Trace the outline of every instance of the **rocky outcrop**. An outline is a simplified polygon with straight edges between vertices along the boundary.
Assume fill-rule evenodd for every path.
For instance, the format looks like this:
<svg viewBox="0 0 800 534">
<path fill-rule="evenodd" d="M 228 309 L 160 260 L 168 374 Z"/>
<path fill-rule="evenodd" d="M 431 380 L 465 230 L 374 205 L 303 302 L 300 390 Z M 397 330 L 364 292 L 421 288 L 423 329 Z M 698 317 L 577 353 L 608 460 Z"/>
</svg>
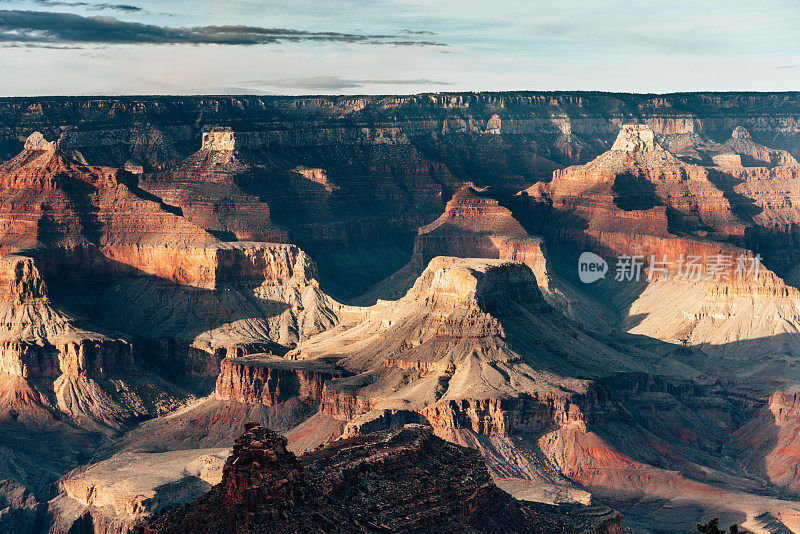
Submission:
<svg viewBox="0 0 800 534">
<path fill-rule="evenodd" d="M 258 347 L 292 343 L 335 324 L 343 307 L 319 291 L 314 263 L 295 245 L 254 242 L 224 242 L 183 215 L 180 208 L 141 188 L 136 177 L 124 171 L 86 165 L 85 160 L 34 134 L 20 155 L 0 167 L 0 178 L 7 187 L 0 191 L 0 217 L 9 221 L 0 237 L 0 252 L 21 251 L 4 257 L 0 268 L 0 311 L 4 328 L 0 340 L 0 371 L 38 383 L 38 404 L 60 411 L 86 426 L 117 429 L 132 419 L 151 417 L 191 394 L 169 383 L 189 377 L 217 377 L 220 360 L 228 354 L 259 352 Z M 232 183 L 229 173 L 243 169 L 232 152 L 235 142 L 231 132 L 213 132 L 185 176 L 199 183 Z"/>
<path fill-rule="evenodd" d="M 454 194 L 446 206 L 444 212 L 436 221 L 419 229 L 412 258 L 412 264 L 420 273 L 434 256 L 447 256 L 489 258 L 500 258 L 499 248 L 506 240 L 528 238 L 527 233 L 507 208 L 501 206 L 499 202 L 478 190 L 471 184 L 467 184 Z"/>
<path fill-rule="evenodd" d="M 734 212 L 727 197 L 712 180 L 708 170 L 699 166 L 685 164 L 654 141 L 653 131 L 640 124 L 628 125 L 620 131 L 614 148 L 585 165 L 555 171 L 551 183 L 537 185 L 527 191 L 532 198 L 546 202 L 565 219 L 559 226 L 566 223 L 580 230 L 611 232 L 623 232 L 638 235 L 658 235 L 703 233 L 717 235 L 723 239 L 744 234 L 744 223 Z"/>
<path fill-rule="evenodd" d="M 612 534 L 621 532 L 619 516 L 608 510 L 564 510 L 515 501 L 494 486 L 478 453 L 440 441 L 422 426 L 412 425 L 401 429 L 351 438 L 302 456 L 302 465 L 285 448 L 286 440 L 261 427 L 250 426 L 244 436 L 236 441 L 233 454 L 226 464 L 222 483 L 196 502 L 149 520 L 136 530 L 137 534 L 173 533 L 225 528 L 243 532 L 365 532 L 376 530 L 439 532 L 443 528 L 472 532 L 577 532 Z"/>
<path fill-rule="evenodd" d="M 153 453 L 145 452 L 123 452 L 97 463 L 74 470 L 59 482 L 60 494 L 48 504 L 48 512 L 53 522 L 52 532 L 95 532 L 107 534 L 128 534 L 145 518 L 157 513 L 167 507 L 174 507 L 196 499 L 221 482 L 224 463 L 231 449 L 192 449 L 188 450 Z"/>
<path fill-rule="evenodd" d="M 294 169 L 295 173 L 299 174 L 302 178 L 323 186 L 328 193 L 332 192 L 339 187 L 329 181 L 326 171 L 323 169 L 315 168 L 311 168 L 303 166 L 299 166 Z"/>
<path fill-rule="evenodd" d="M 342 371 L 310 362 L 294 362 L 285 360 L 277 356 L 261 354 L 236 358 L 227 358 L 221 362 L 221 370 L 215 387 L 215 398 L 222 400 L 231 400 L 236 402 L 272 406 L 296 397 L 303 401 L 316 406 L 322 402 L 325 381 L 343 375 Z"/>
<path fill-rule="evenodd" d="M 744 160 L 743 164 L 748 167 L 759 166 L 773 167 L 776 166 L 793 166 L 798 164 L 797 160 L 787 151 L 771 149 L 763 145 L 758 144 L 753 141 L 748 130 L 742 126 L 738 126 L 732 131 L 730 139 L 723 144 L 724 148 L 738 155 Z"/>
<path fill-rule="evenodd" d="M 612 151 L 631 152 L 641 152 L 654 151 L 662 148 L 655 140 L 655 134 L 649 126 L 642 124 L 624 124 L 620 132 L 611 148 Z"/>
<path fill-rule="evenodd" d="M 0 261 L 0 305 L 3 331 L 0 335 L 0 371 L 25 378 L 44 377 L 55 378 L 62 375 L 77 377 L 104 378 L 117 372 L 130 372 L 134 369 L 133 346 L 128 340 L 110 338 L 101 334 L 84 330 L 77 325 L 75 320 L 53 306 L 47 294 L 47 287 L 32 258 L 15 255 L 5 255 Z"/>
<path fill-rule="evenodd" d="M 286 232 L 277 227 L 271 220 L 269 206 L 256 196 L 246 194 L 236 183 L 250 179 L 242 177 L 255 172 L 253 168 L 241 162 L 237 157 L 235 133 L 228 128 L 213 128 L 203 133 L 201 149 L 173 168 L 161 173 L 143 176 L 140 184 L 143 189 L 177 210 L 190 221 L 225 241 L 240 240 L 278 242 L 286 241 Z"/>
<path fill-rule="evenodd" d="M 540 434 L 551 428 L 572 428 L 586 430 L 584 415 L 576 402 L 581 396 L 555 394 L 550 396 L 525 395 L 510 399 L 462 399 L 436 403 L 426 408 L 422 413 L 438 435 L 447 436 L 458 430 L 467 429 L 478 434 L 499 437 L 505 437 L 520 433 Z"/>
<path fill-rule="evenodd" d="M 204 133 L 202 137 L 202 150 L 224 152 L 233 152 L 235 148 L 235 138 L 233 132 L 230 128 L 216 128 Z"/>
<path fill-rule="evenodd" d="M 183 285 L 206 289 L 214 289 L 233 284 L 260 284 L 264 282 L 278 284 L 286 282 L 295 277 L 302 279 L 312 279 L 315 275 L 315 267 L 307 255 L 296 246 L 267 243 L 236 242 L 197 247 L 179 245 L 172 247 L 141 245 L 137 244 L 108 246 L 102 249 L 107 258 L 124 266 L 131 266 L 142 272 Z"/>
<path fill-rule="evenodd" d="M 207 246 L 217 241 L 212 236 L 172 211 L 159 200 L 143 193 L 124 171 L 103 167 L 89 166 L 73 158 L 51 143 L 46 150 L 26 148 L 15 158 L 0 166 L 0 180 L 7 186 L 0 194 L 0 218 L 7 223 L 0 225 L 5 231 L 0 236 L 0 251 L 8 252 L 34 246 L 99 247 L 111 252 L 117 247 L 150 247 L 167 245 L 188 247 Z M 133 269 L 154 270 L 145 262 L 127 264 Z M 41 143 L 37 141 L 29 146 L 40 147 Z"/>
<path fill-rule="evenodd" d="M 34 132 L 27 138 L 22 152 L 12 159 L 0 165 L 0 185 L 5 188 L 15 190 L 29 189 L 44 190 L 51 190 L 61 187 L 74 187 L 81 184 L 76 179 L 91 185 L 102 187 L 113 187 L 116 183 L 116 172 L 112 169 L 88 166 L 67 156 L 59 150 L 57 142 L 47 142 L 40 132 Z"/>
<path fill-rule="evenodd" d="M 18 185 L 0 192 L 0 214 L 6 206 L 8 221 L 22 220 L 26 223 L 9 222 L 5 236 L 0 235 L 0 250 L 23 249 L 34 259 L 44 278 L 89 287 L 95 301 L 77 305 L 95 320 L 112 330 L 124 331 L 147 340 L 146 346 L 160 345 L 158 351 L 138 353 L 161 369 L 180 370 L 178 376 L 217 375 L 221 358 L 229 348 L 279 342 L 288 344 L 337 323 L 336 304 L 317 288 L 315 264 L 297 246 L 260 242 L 223 242 L 196 224 L 175 206 L 139 186 L 138 179 L 122 171 L 84 165 L 65 153 L 54 143 L 47 143 L 36 134 L 21 155 L 0 167 L 0 174 Z M 37 300 L 29 305 L 39 324 L 52 324 L 47 334 L 37 336 L 50 342 L 21 346 L 18 333 L 8 339 L 5 361 L 19 361 L 23 352 L 36 361 L 53 359 L 53 345 L 68 346 L 75 337 L 79 343 L 63 350 L 86 363 L 67 366 L 70 373 L 92 369 L 101 377 L 112 371 L 133 371 L 133 351 L 130 346 L 104 353 L 108 341 L 103 336 L 83 333 L 57 340 L 52 337 L 64 333 L 72 319 L 51 311 L 49 301 Z M 247 168 L 236 161 L 234 134 L 228 130 L 211 130 L 200 151 L 184 165 L 172 183 L 233 186 L 232 176 Z M 29 364 L 27 368 L 42 367 L 46 376 L 58 375 L 58 366 Z M 35 176 L 51 184 L 19 182 L 16 176 Z M 165 310 L 184 310 L 185 314 L 159 316 Z M 239 314 L 252 314 L 237 321 L 230 317 L 237 309 Z M 21 364 L 7 364 L 17 372 L 23 373 Z M 127 365 L 114 363 L 127 353 Z"/>
<path fill-rule="evenodd" d="M 172 506 L 195 499 L 222 480 L 223 465 L 229 450 L 208 449 L 159 453 L 122 453 L 109 459 L 71 473 L 60 483 L 65 494 L 82 505 L 96 508 L 111 507 L 117 515 L 123 515 L 132 521 L 143 515 L 156 513 L 162 508 L 168 505 Z"/>
<path fill-rule="evenodd" d="M 379 420 L 391 425 L 409 411 L 418 413 L 442 434 L 465 428 L 483 435 L 508 436 L 518 432 L 539 432 L 552 426 L 583 426 L 581 414 L 573 408 L 574 396 L 585 392 L 586 382 L 571 379 L 554 388 L 545 371 L 563 372 L 575 365 L 583 368 L 582 373 L 604 373 L 616 368 L 637 367 L 645 362 L 634 362 L 586 336 L 547 305 L 536 285 L 529 266 L 506 261 L 435 257 L 405 297 L 395 302 L 378 304 L 372 313 L 351 329 L 323 335 L 302 343 L 285 357 L 307 363 L 336 354 L 333 363 L 354 375 L 327 381 L 322 395 L 321 413 L 357 426 L 363 423 L 372 429 Z M 584 351 L 592 351 L 594 361 L 603 360 L 602 369 L 578 355 Z"/>
</svg>

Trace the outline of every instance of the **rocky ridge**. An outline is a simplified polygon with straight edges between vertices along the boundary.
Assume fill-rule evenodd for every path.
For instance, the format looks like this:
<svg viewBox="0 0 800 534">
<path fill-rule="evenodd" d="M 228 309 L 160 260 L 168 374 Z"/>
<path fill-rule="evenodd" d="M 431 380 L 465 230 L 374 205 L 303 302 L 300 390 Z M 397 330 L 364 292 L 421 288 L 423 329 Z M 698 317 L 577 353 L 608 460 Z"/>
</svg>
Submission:
<svg viewBox="0 0 800 534">
<path fill-rule="evenodd" d="M 348 439 L 302 456 L 299 462 L 285 447 L 285 439 L 261 427 L 249 426 L 245 435 L 237 440 L 233 453 L 225 465 L 222 483 L 198 501 L 147 521 L 135 531 L 144 534 L 179 532 L 212 532 L 222 528 L 245 532 L 369 532 L 375 530 L 434 532 L 495 532 L 499 529 L 511 532 L 572 532 L 621 533 L 618 515 L 607 510 L 581 511 L 556 516 L 554 510 L 513 500 L 494 485 L 477 453 L 439 440 L 422 427 L 414 426 Z"/>
</svg>

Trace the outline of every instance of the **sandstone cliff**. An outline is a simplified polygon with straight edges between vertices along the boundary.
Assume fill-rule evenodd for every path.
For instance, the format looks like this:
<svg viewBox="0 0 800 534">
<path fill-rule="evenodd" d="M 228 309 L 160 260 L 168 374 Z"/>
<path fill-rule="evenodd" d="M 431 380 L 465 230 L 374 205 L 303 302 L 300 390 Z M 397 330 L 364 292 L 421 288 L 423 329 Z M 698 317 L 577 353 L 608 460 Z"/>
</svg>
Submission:
<svg viewBox="0 0 800 534">
<path fill-rule="evenodd" d="M 253 179 L 235 186 L 269 205 L 269 218 L 289 233 L 289 239 L 313 255 L 323 267 L 322 278 L 338 285 L 337 297 L 353 297 L 403 266 L 414 231 L 440 214 L 443 202 L 466 181 L 518 190 L 550 176 L 555 168 L 583 163 L 608 149 L 621 125 L 635 119 L 651 127 L 657 136 L 691 134 L 725 140 L 738 125 L 748 129 L 757 143 L 800 154 L 797 101 L 792 94 L 711 94 L 646 95 L 568 93 L 479 93 L 368 97 L 138 97 L 0 100 L 0 160 L 18 153 L 27 134 L 40 129 L 50 140 L 63 136 L 59 145 L 66 151 L 79 150 L 90 162 L 111 167 L 141 166 L 146 173 L 168 173 L 197 151 L 198 139 L 212 127 L 232 128 L 236 139 L 220 141 L 221 153 L 232 147 L 238 154 L 236 159 L 255 172 Z M 201 194 L 193 199 L 186 187 L 163 184 L 163 190 L 173 190 L 188 205 L 214 207 L 219 213 L 198 215 L 197 222 L 246 235 L 254 230 L 230 215 L 242 213 L 236 206 L 210 199 L 235 196 Z M 333 191 L 294 172 L 298 168 L 321 169 L 337 189 Z M 263 206 L 241 200 L 254 208 L 252 218 L 266 216 Z M 381 254 L 381 259 L 364 268 L 365 259 Z M 336 254 L 328 249 L 335 239 Z"/>
<path fill-rule="evenodd" d="M 199 226 L 226 241 L 233 240 L 279 242 L 286 240 L 286 233 L 271 222 L 269 206 L 257 197 L 244 193 L 236 184 L 240 175 L 251 172 L 251 168 L 237 160 L 235 148 L 235 133 L 229 129 L 212 129 L 203 134 L 201 149 L 175 167 L 161 173 L 145 176 L 141 183 L 143 189 L 161 199 L 167 204 L 180 209 L 181 214 Z"/>
</svg>

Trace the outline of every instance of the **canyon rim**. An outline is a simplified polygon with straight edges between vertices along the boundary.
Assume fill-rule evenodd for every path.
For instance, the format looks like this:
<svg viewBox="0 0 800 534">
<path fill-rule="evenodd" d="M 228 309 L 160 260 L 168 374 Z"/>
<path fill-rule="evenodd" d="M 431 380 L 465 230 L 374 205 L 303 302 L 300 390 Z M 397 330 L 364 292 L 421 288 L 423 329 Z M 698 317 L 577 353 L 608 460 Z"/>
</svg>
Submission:
<svg viewBox="0 0 800 534">
<path fill-rule="evenodd" d="M 800 91 L 798 7 L 779 0 L 760 5 L 673 0 L 637 10 L 618 0 L 599 8 L 578 0 L 481 3 L 343 0 L 335 3 L 221 0 L 213 3 L 9 0 L 0 8 L 0 534 L 572 533 L 577 534 L 800 533 Z"/>
</svg>

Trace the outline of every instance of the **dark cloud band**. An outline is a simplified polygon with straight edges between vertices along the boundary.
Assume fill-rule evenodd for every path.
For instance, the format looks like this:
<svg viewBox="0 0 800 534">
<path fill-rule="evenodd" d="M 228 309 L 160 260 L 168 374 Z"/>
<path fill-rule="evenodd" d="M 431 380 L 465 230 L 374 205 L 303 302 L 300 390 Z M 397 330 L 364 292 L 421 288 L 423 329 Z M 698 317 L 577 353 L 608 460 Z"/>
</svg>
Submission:
<svg viewBox="0 0 800 534">
<path fill-rule="evenodd" d="M 125 12 L 147 12 L 143 8 L 128 4 L 97 3 L 93 3 L 81 1 L 51 0 L 35 0 L 35 3 L 42 6 L 51 7 L 83 7 L 95 10 L 113 10 Z"/>
<path fill-rule="evenodd" d="M 243 46 L 308 41 L 368 44 L 385 44 L 403 46 L 442 46 L 434 41 L 408 39 L 408 35 L 362 34 L 331 32 L 313 32 L 295 29 L 271 28 L 238 25 L 191 27 L 172 27 L 122 21 L 113 17 L 85 17 L 77 14 L 34 11 L 0 10 L 0 43 L 73 44 L 203 44 L 236 45 Z"/>
</svg>

